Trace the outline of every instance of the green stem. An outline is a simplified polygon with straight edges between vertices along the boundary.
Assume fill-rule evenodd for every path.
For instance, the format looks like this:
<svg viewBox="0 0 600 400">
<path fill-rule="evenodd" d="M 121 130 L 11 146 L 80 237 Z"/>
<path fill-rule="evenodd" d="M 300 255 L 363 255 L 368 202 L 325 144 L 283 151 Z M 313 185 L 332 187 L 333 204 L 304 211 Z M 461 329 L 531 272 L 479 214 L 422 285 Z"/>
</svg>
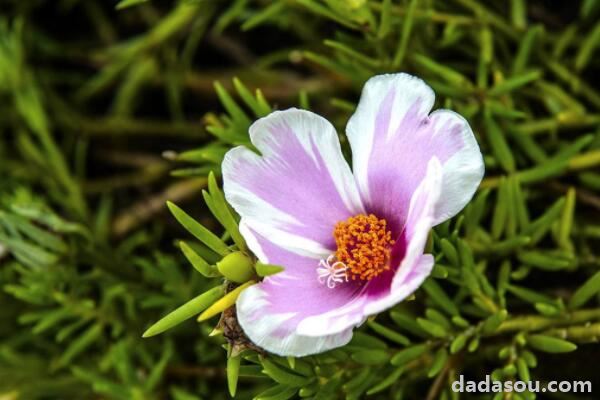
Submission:
<svg viewBox="0 0 600 400">
<path fill-rule="evenodd" d="M 520 316 L 510 319 L 509 319 L 502 323 L 496 332 L 501 333 L 521 331 L 536 331 L 555 328 L 563 326 L 567 326 L 581 324 L 593 320 L 600 319 L 600 308 L 595 309 L 587 309 L 579 310 L 554 318 L 535 315 L 530 315 Z"/>
<path fill-rule="evenodd" d="M 545 334 L 576 342 L 584 343 L 595 342 L 600 342 L 600 323 L 596 323 L 592 324 L 589 324 L 552 329 L 544 332 Z"/>
</svg>

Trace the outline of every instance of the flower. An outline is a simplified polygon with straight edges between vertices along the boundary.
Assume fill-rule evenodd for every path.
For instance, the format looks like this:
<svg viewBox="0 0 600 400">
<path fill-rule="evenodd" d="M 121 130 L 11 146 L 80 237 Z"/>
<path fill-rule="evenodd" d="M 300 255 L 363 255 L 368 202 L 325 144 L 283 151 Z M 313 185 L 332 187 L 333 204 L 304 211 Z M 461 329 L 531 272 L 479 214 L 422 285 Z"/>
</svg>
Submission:
<svg viewBox="0 0 600 400">
<path fill-rule="evenodd" d="M 430 228 L 456 215 L 471 199 L 483 176 L 484 168 L 480 149 L 466 120 L 451 110 L 438 110 L 429 114 L 434 102 L 434 92 L 421 79 L 402 73 L 374 76 L 366 83 L 356 111 L 347 124 L 346 131 L 352 152 L 352 171 L 344 158 L 336 131 L 327 120 L 311 112 L 295 109 L 275 112 L 255 122 L 250 128 L 250 138 L 260 155 L 242 146 L 229 150 L 222 164 L 225 197 L 241 216 L 240 229 L 250 248 L 261 262 L 282 265 L 286 269 L 243 291 L 236 303 L 239 323 L 252 342 L 270 352 L 285 356 L 302 356 L 321 352 L 344 345 L 351 340 L 353 328 L 363 323 L 368 316 L 378 313 L 400 302 L 417 289 L 430 273 L 434 263 L 432 255 L 423 253 Z"/>
</svg>

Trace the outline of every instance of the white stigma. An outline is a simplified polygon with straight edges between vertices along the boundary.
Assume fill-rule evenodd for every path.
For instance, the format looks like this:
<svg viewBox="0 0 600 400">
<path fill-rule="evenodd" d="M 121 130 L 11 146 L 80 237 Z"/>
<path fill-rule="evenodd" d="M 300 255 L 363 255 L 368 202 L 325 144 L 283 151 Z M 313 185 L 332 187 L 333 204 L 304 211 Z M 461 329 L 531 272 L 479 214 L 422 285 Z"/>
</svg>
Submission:
<svg viewBox="0 0 600 400">
<path fill-rule="evenodd" d="M 318 280 L 321 284 L 327 284 L 327 288 L 334 289 L 337 283 L 347 282 L 348 278 L 346 272 L 348 268 L 345 264 L 339 261 L 333 262 L 334 256 L 332 253 L 325 261 L 324 259 L 320 260 L 319 265 L 317 268 Z"/>
</svg>

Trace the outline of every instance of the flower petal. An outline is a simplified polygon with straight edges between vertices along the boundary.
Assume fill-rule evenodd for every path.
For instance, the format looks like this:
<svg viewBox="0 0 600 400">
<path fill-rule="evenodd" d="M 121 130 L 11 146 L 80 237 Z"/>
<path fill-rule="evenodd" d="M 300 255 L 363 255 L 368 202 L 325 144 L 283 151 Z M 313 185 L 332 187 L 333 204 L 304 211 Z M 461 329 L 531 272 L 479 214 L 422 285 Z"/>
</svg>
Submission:
<svg viewBox="0 0 600 400">
<path fill-rule="evenodd" d="M 346 344 L 352 336 L 352 324 L 347 329 L 334 333 L 309 336 L 298 334 L 297 325 L 305 318 L 335 310 L 350 302 L 357 294 L 357 288 L 349 285 L 332 289 L 318 282 L 316 269 L 319 262 L 312 258 L 299 255 L 283 249 L 250 229 L 247 233 L 251 233 L 256 245 L 260 247 L 260 252 L 269 262 L 287 267 L 283 272 L 266 278 L 260 283 L 243 291 L 236 303 L 238 320 L 243 330 L 252 342 L 270 352 L 285 356 L 301 356 L 318 353 Z"/>
<path fill-rule="evenodd" d="M 357 110 L 348 122 L 347 133 L 353 152 L 353 170 L 366 208 L 395 223 L 395 228 L 400 228 L 405 223 L 412 194 L 425 175 L 428 161 L 433 157 L 437 157 L 443 166 L 442 200 L 435 211 L 435 224 L 440 223 L 458 213 L 472 197 L 483 176 L 484 168 L 480 149 L 466 120 L 450 110 L 439 110 L 428 115 L 434 103 L 435 95 L 431 88 L 422 80 L 406 73 L 375 76 L 365 84 Z"/>
<path fill-rule="evenodd" d="M 429 161 L 426 176 L 412 196 L 409 209 L 405 231 L 407 245 L 404 257 L 396 271 L 390 288 L 378 288 L 368 291 L 372 301 L 365 308 L 365 314 L 372 315 L 382 311 L 400 302 L 417 289 L 429 275 L 434 265 L 434 258 L 429 254 L 423 254 L 430 230 L 435 224 L 435 216 L 442 193 L 444 176 L 440 162 L 434 157 Z"/>
<path fill-rule="evenodd" d="M 435 156 L 429 161 L 425 178 L 421 182 L 411 199 L 404 236 L 407 248 L 399 267 L 395 271 L 391 271 L 394 275 L 392 279 L 388 276 L 381 276 L 369 282 L 358 296 L 353 297 L 351 301 L 341 307 L 335 309 L 324 314 L 312 316 L 301 321 L 298 327 L 298 332 L 303 335 L 329 335 L 344 331 L 349 327 L 360 325 L 370 315 L 378 313 L 400 302 L 416 290 L 429 275 L 434 264 L 433 256 L 423 254 L 429 232 L 434 222 L 434 215 L 440 196 L 442 185 L 442 166 Z"/>
<path fill-rule="evenodd" d="M 301 357 L 322 352 L 343 346 L 352 339 L 352 327 L 336 334 L 310 337 L 301 335 L 296 332 L 297 322 L 293 320 L 294 313 L 273 313 L 268 310 L 269 301 L 264 286 L 255 285 L 244 290 L 238 299 L 237 306 L 238 320 L 244 331 L 253 343 L 271 353 L 283 356 Z"/>
<path fill-rule="evenodd" d="M 363 211 L 363 206 L 350 169 L 343 157 L 336 131 L 330 123 L 316 114 L 304 110 L 291 109 L 283 111 L 277 111 L 255 122 L 250 128 L 251 141 L 262 154 L 262 157 L 244 147 L 237 147 L 227 152 L 222 166 L 225 196 L 229 202 L 241 216 L 247 226 L 281 246 L 298 254 L 318 258 L 328 255 L 335 246 L 332 233 L 335 223 Z"/>
</svg>

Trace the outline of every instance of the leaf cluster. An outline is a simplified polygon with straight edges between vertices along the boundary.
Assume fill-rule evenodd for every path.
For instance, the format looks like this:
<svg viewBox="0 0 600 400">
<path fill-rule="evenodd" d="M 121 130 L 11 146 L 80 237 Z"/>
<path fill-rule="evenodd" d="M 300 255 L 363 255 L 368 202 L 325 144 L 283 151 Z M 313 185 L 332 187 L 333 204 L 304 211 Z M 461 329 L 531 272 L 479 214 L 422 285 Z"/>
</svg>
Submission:
<svg viewBox="0 0 600 400">
<path fill-rule="evenodd" d="M 0 366 L 0 398 L 17 399 L 77 398 L 150 399 L 253 398 L 267 400 L 301 398 L 455 399 L 450 385 L 461 373 L 479 381 L 487 374 L 498 380 L 592 380 L 595 388 L 600 382 L 584 361 L 598 359 L 600 331 L 600 196 L 600 90 L 598 86 L 599 1 L 549 5 L 535 0 L 488 1 L 352 0 L 118 1 L 68 0 L 51 3 L 9 0 L 0 17 Z M 437 92 L 436 106 L 455 110 L 469 120 L 484 155 L 487 175 L 473 200 L 459 216 L 433 229 L 427 248 L 435 257 L 435 270 L 414 297 L 366 322 L 346 347 L 299 360 L 264 354 L 242 341 L 225 340 L 218 315 L 227 316 L 240 291 L 265 276 L 282 271 L 280 266 L 258 264 L 238 229 L 239 219 L 225 200 L 219 184 L 221 160 L 232 146 L 251 146 L 248 134 L 250 123 L 274 110 L 295 106 L 310 109 L 333 120 L 340 133 L 355 108 L 363 82 L 374 74 L 406 70 L 425 79 Z M 535 393 L 496 394 L 496 399 L 534 399 Z M 345 153 L 349 157 L 348 141 L 340 134 Z"/>
</svg>

